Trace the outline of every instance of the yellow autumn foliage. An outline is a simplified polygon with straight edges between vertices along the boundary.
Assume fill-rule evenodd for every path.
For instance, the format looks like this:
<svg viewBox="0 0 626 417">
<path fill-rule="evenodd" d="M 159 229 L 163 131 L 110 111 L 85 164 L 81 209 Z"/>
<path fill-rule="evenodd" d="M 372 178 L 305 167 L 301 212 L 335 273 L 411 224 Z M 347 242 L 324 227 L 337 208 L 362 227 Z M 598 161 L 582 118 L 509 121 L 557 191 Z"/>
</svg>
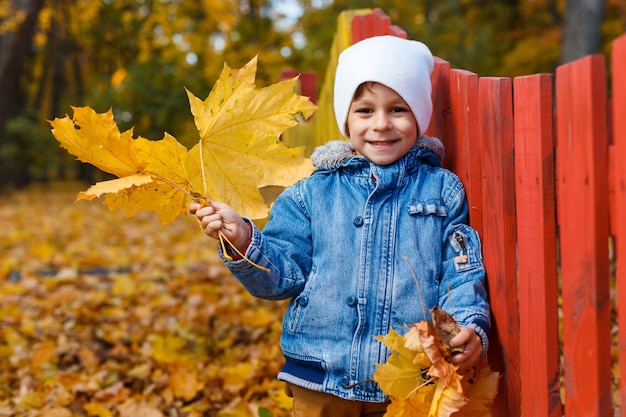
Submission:
<svg viewBox="0 0 626 417">
<path fill-rule="evenodd" d="M 391 329 L 387 336 L 376 338 L 388 347 L 391 353 L 386 363 L 380 365 L 374 374 L 374 379 L 385 393 L 391 398 L 391 403 L 387 410 L 386 417 L 491 417 L 489 408 L 497 394 L 500 375 L 484 367 L 476 376 L 474 368 L 463 375 L 458 374 L 456 366 L 445 360 L 446 351 L 438 337 L 433 324 L 427 321 L 422 321 L 413 325 L 404 337 Z"/>
<path fill-rule="evenodd" d="M 170 223 L 178 216 L 186 212 L 189 203 L 193 200 L 226 202 L 241 214 L 254 219 L 262 219 L 268 215 L 268 207 L 259 189 L 266 186 L 289 186 L 313 171 L 312 162 L 303 156 L 303 148 L 289 148 L 280 139 L 281 133 L 298 123 L 299 118 L 309 118 L 317 108 L 308 99 L 293 92 L 297 78 L 259 89 L 255 87 L 256 57 L 241 69 L 233 70 L 226 65 L 208 97 L 202 101 L 187 90 L 191 109 L 200 138 L 195 146 L 188 150 L 167 132 L 161 140 L 155 141 L 140 137 L 134 138 L 132 129 L 120 132 L 114 120 L 112 110 L 98 115 L 91 107 L 73 107 L 74 115 L 51 121 L 53 135 L 63 148 L 83 162 L 89 163 L 119 178 L 98 183 L 78 195 L 78 199 L 90 200 L 105 194 L 105 203 L 111 210 L 120 209 L 129 217 L 141 211 L 154 211 L 162 224 Z"/>
</svg>

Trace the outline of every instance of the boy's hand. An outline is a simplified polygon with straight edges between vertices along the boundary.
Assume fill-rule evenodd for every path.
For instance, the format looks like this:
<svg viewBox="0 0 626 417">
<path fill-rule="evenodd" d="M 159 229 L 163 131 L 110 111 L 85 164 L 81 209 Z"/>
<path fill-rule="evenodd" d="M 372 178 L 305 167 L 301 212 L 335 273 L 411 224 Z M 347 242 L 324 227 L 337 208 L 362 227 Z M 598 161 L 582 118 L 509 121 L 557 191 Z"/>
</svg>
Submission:
<svg viewBox="0 0 626 417">
<path fill-rule="evenodd" d="M 461 327 L 459 333 L 450 340 L 450 347 L 464 347 L 464 352 L 452 356 L 447 360 L 451 363 L 459 366 L 458 372 L 462 373 L 476 364 L 480 358 L 482 351 L 482 342 L 480 338 L 473 329 L 466 327 Z"/>
<path fill-rule="evenodd" d="M 190 213 L 195 215 L 200 221 L 205 234 L 215 239 L 219 238 L 218 233 L 221 231 L 226 237 L 237 249 L 243 253 L 246 249 L 250 238 L 251 228 L 249 224 L 236 212 L 229 206 L 220 202 L 211 202 L 210 205 L 203 207 L 199 204 L 195 203 L 190 204 L 189 209 Z"/>
</svg>

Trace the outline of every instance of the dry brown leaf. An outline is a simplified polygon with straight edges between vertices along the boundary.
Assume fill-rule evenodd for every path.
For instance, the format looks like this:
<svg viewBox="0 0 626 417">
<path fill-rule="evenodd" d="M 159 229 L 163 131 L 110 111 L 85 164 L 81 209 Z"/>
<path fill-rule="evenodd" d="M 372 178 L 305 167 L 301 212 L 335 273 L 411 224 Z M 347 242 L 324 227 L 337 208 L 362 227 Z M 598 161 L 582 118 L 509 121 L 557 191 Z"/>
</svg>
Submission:
<svg viewBox="0 0 626 417">
<path fill-rule="evenodd" d="M 429 310 L 437 337 L 447 351 L 444 355 L 445 357 L 459 353 L 463 353 L 463 347 L 450 348 L 450 340 L 456 336 L 460 332 L 460 327 L 454 318 L 449 313 L 442 309 L 435 306 Z"/>
</svg>

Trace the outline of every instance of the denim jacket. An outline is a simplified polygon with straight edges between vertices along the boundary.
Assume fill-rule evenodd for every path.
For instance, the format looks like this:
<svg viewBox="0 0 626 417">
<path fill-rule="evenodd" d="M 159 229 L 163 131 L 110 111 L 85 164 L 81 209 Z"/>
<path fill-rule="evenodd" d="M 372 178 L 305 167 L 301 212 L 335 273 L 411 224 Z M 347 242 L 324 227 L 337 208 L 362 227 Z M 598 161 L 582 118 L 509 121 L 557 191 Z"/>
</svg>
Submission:
<svg viewBox="0 0 626 417">
<path fill-rule="evenodd" d="M 426 319 L 423 312 L 434 306 L 439 306 L 452 314 L 460 324 L 474 329 L 482 340 L 483 353 L 487 351 L 490 320 L 480 242 L 477 233 L 466 224 L 468 211 L 464 189 L 458 177 L 439 166 L 441 145 L 438 139 L 422 137 L 404 157 L 387 166 L 380 166 L 352 153 L 349 142 L 333 141 L 317 149 L 311 158 L 318 169 L 310 176 L 284 191 L 272 206 L 269 220 L 262 232 L 254 225 L 251 243 L 245 254 L 250 260 L 269 269 L 269 273 L 252 266 L 245 260 L 226 261 L 227 266 L 252 295 L 266 299 L 291 299 L 284 317 L 281 344 L 286 363 L 277 378 L 297 385 L 352 400 L 379 402 L 387 399 L 372 378 L 378 364 L 385 363 L 390 352 L 374 336 L 387 334 L 392 328 L 403 335 L 413 323 Z"/>
</svg>

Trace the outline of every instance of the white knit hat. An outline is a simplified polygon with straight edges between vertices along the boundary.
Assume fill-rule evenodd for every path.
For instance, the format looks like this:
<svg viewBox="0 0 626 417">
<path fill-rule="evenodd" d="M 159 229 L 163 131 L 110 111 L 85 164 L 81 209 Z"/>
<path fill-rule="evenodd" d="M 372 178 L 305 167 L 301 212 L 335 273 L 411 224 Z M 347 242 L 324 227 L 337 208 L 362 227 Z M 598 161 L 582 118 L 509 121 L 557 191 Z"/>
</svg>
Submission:
<svg viewBox="0 0 626 417">
<path fill-rule="evenodd" d="M 404 99 L 412 111 L 418 124 L 418 137 L 423 135 L 427 129 L 432 115 L 431 86 L 430 76 L 434 66 L 434 58 L 428 47 L 420 42 L 392 36 L 377 36 L 365 39 L 347 48 L 340 54 L 335 76 L 334 93 L 334 110 L 339 130 L 347 137 L 345 129 L 349 109 L 355 92 L 358 86 L 365 82 L 378 82 L 392 89 Z"/>
</svg>

